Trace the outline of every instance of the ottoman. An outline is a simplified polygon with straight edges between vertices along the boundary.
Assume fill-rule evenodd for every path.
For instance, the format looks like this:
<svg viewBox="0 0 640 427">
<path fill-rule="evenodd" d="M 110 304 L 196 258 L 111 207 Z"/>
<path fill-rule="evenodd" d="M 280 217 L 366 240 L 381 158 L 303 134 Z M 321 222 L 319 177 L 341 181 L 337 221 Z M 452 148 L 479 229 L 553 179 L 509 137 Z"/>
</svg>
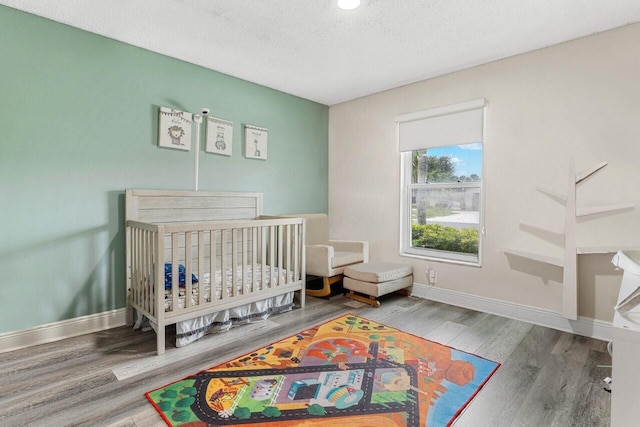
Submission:
<svg viewBox="0 0 640 427">
<path fill-rule="evenodd" d="M 407 264 L 391 263 L 362 263 L 345 267 L 344 272 L 343 287 L 350 292 L 345 294 L 346 297 L 378 307 L 380 303 L 376 298 L 392 292 L 399 291 L 406 295 L 409 295 L 409 289 L 413 285 L 412 266 Z M 366 294 L 368 298 L 355 293 Z"/>
</svg>

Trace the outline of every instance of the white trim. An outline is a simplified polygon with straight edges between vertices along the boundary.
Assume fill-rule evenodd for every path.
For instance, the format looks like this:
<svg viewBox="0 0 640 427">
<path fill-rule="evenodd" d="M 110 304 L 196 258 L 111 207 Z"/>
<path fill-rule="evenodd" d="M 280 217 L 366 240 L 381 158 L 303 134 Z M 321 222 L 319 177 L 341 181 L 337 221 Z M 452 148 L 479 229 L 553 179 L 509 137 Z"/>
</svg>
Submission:
<svg viewBox="0 0 640 427">
<path fill-rule="evenodd" d="M 564 319 L 563 314 L 537 308 L 488 298 L 421 284 L 414 283 L 412 295 L 417 297 L 506 317 L 551 328 L 605 341 L 612 341 L 612 323 L 584 317 L 580 317 L 576 320 Z"/>
<path fill-rule="evenodd" d="M 468 261 L 459 260 L 451 258 L 446 258 L 426 255 L 423 251 L 417 250 L 413 254 L 410 249 L 405 252 L 400 252 L 398 256 L 409 258 L 417 259 L 425 261 L 432 261 L 451 264 L 480 268 L 483 266 L 476 261 Z M 442 251 L 442 252 L 450 255 L 454 255 L 457 253 Z M 431 252 L 437 253 L 437 251 L 433 251 Z"/>
<path fill-rule="evenodd" d="M 46 324 L 22 330 L 0 334 L 0 353 L 7 352 L 41 344 L 60 340 L 85 334 L 109 329 L 126 325 L 126 309 L 122 308 L 104 312 Z"/>
</svg>

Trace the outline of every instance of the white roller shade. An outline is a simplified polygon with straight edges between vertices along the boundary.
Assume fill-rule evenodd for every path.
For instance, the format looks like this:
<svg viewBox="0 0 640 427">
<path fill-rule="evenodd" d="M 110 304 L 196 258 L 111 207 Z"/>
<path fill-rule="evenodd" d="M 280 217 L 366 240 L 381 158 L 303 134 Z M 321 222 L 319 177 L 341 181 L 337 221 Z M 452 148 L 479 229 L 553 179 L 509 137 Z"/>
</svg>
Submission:
<svg viewBox="0 0 640 427">
<path fill-rule="evenodd" d="M 484 113 L 485 99 L 481 99 L 427 110 L 396 117 L 398 128 L 398 143 L 399 151 L 403 152 L 435 147 L 466 144 L 483 141 Z"/>
</svg>

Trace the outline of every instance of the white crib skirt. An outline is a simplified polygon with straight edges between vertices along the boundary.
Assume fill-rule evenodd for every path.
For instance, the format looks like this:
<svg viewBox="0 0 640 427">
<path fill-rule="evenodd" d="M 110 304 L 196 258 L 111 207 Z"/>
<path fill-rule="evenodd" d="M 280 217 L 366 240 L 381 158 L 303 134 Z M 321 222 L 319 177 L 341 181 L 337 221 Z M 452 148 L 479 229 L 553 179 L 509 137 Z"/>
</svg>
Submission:
<svg viewBox="0 0 640 427">
<path fill-rule="evenodd" d="M 209 332 L 224 332 L 235 326 L 267 319 L 271 314 L 277 314 L 292 310 L 294 298 L 294 292 L 287 293 L 256 302 L 190 319 L 176 323 L 176 347 L 183 347 L 197 340 Z M 136 312 L 136 321 L 133 329 L 149 330 L 151 328 L 157 332 L 157 325 Z"/>
</svg>

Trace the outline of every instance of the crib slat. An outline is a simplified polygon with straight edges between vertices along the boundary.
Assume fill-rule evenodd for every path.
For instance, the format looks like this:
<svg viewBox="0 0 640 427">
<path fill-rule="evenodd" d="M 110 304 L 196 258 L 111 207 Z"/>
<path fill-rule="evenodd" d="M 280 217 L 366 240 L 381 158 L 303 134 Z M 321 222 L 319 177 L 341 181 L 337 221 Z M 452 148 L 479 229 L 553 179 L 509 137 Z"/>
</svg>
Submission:
<svg viewBox="0 0 640 427">
<path fill-rule="evenodd" d="M 148 289 L 148 309 L 151 315 L 155 317 L 154 292 L 153 284 L 154 282 L 154 276 L 153 265 L 155 265 L 154 256 L 154 251 L 158 250 L 155 248 L 156 240 L 156 234 L 152 232 L 149 232 L 149 238 L 148 245 L 149 243 L 148 254 L 148 264 L 146 273 L 147 279 L 146 285 Z"/>
<path fill-rule="evenodd" d="M 145 301 L 144 276 L 144 253 L 145 249 L 144 244 L 145 234 L 146 234 L 144 230 L 140 230 L 138 238 L 138 260 L 139 292 L 139 298 L 138 302 L 141 308 L 145 309 L 144 305 Z"/>
<path fill-rule="evenodd" d="M 248 272 L 248 255 L 247 251 L 248 241 L 248 230 L 245 226 L 242 229 L 242 278 L 241 284 L 242 288 L 242 293 L 244 294 L 247 288 Z"/>
<path fill-rule="evenodd" d="M 198 277 L 199 281 L 198 286 L 198 304 L 201 305 L 204 303 L 205 299 L 204 292 L 205 292 L 204 277 L 204 256 L 205 250 L 204 239 L 205 231 L 198 231 L 198 249 L 197 253 L 198 257 Z"/>
<path fill-rule="evenodd" d="M 278 268 L 278 272 L 279 273 L 275 274 L 276 279 L 274 283 L 277 286 L 281 285 L 281 273 L 283 269 L 283 226 L 279 225 L 280 226 L 276 226 L 277 230 L 277 241 L 276 243 L 277 247 L 278 265 L 277 263 Z"/>
<path fill-rule="evenodd" d="M 232 282 L 232 289 L 231 296 L 235 297 L 237 293 L 237 274 L 236 274 L 238 262 L 237 263 L 238 245 L 238 238 L 237 229 L 232 229 L 231 234 L 232 232 L 232 247 L 231 260 L 232 268 L 231 266 Z"/>
<path fill-rule="evenodd" d="M 192 233 L 188 231 L 185 235 L 185 307 L 191 307 L 192 303 L 191 299 L 192 293 L 192 247 L 191 243 L 192 237 Z"/>
<path fill-rule="evenodd" d="M 286 238 L 284 242 L 286 246 L 286 261 L 284 281 L 286 284 L 290 283 L 289 275 L 289 271 L 291 271 L 291 242 L 292 226 L 287 224 L 286 229 Z"/>
<path fill-rule="evenodd" d="M 172 256 L 171 260 L 172 268 L 172 283 L 171 287 L 172 291 L 172 313 L 179 310 L 179 260 L 178 233 L 171 233 L 172 239 Z"/>
<path fill-rule="evenodd" d="M 135 302 L 140 305 L 141 293 L 142 289 L 141 284 L 141 277 L 140 264 L 141 262 L 140 257 L 141 249 L 140 244 L 142 231 L 137 229 L 136 238 L 135 256 L 136 258 L 136 285 Z"/>
<path fill-rule="evenodd" d="M 221 248 L 220 252 L 221 262 L 221 266 L 220 270 L 221 274 L 221 294 L 220 299 L 222 300 L 226 298 L 227 290 L 227 278 L 226 274 L 227 270 L 227 252 L 225 249 L 227 246 L 227 229 L 220 230 L 221 236 Z"/>
<path fill-rule="evenodd" d="M 274 278 L 275 269 L 274 268 L 276 260 L 275 246 L 276 230 L 276 226 L 271 226 L 269 232 L 269 258 L 270 272 L 270 276 L 269 287 L 274 287 L 275 283 Z"/>
<path fill-rule="evenodd" d="M 139 298 L 138 302 L 143 310 L 144 308 L 145 297 L 144 280 L 144 245 L 145 231 L 141 229 L 138 238 L 138 252 L 137 256 L 139 265 L 138 266 L 139 288 Z"/>
<path fill-rule="evenodd" d="M 210 295 L 210 301 L 214 301 L 217 300 L 216 289 L 216 258 L 217 238 L 216 236 L 217 234 L 215 230 L 211 230 L 210 233 Z"/>
<path fill-rule="evenodd" d="M 129 252 L 130 260 L 130 288 L 128 297 L 132 303 L 136 303 L 137 281 L 137 262 L 136 251 L 137 229 L 133 227 L 130 232 L 130 254 Z"/>
<path fill-rule="evenodd" d="M 156 315 L 155 304 L 155 290 L 154 286 L 155 282 L 155 270 L 154 265 L 157 269 L 157 260 L 156 262 L 157 254 L 157 232 L 150 232 L 149 235 L 148 264 L 149 264 L 147 270 L 148 277 L 146 285 L 149 289 L 148 298 L 148 305 L 150 314 L 154 316 Z"/>
<path fill-rule="evenodd" d="M 151 261 L 151 257 L 149 251 L 149 247 L 151 240 L 151 235 L 152 233 L 148 230 L 142 230 L 143 237 L 142 242 L 142 263 L 141 267 L 142 275 L 142 281 L 141 285 L 143 290 L 142 301 L 142 305 L 145 310 L 150 311 L 149 308 L 150 302 L 149 297 L 150 293 L 149 286 L 149 266 Z"/>
<path fill-rule="evenodd" d="M 144 311 L 148 311 L 148 293 L 147 280 L 148 256 L 148 252 L 149 230 L 142 230 L 141 241 L 141 263 L 140 267 L 141 273 L 141 286 L 142 290 L 141 297 L 141 305 Z"/>
<path fill-rule="evenodd" d="M 266 234 L 269 229 L 266 227 L 261 227 L 261 251 L 260 249 L 261 255 L 261 266 L 260 289 L 264 291 L 267 287 L 266 270 L 267 244 L 267 238 Z"/>
<path fill-rule="evenodd" d="M 250 284 L 250 288 L 251 292 L 255 292 L 256 290 L 255 284 L 257 279 L 257 264 L 258 248 L 257 244 L 259 227 L 252 227 L 252 266 L 251 264 L 252 279 Z"/>
<path fill-rule="evenodd" d="M 294 261 L 293 272 L 294 276 L 293 277 L 293 281 L 298 280 L 300 272 L 299 269 L 299 254 L 298 250 L 299 246 L 299 234 L 300 226 L 296 225 L 294 227 Z"/>
<path fill-rule="evenodd" d="M 161 354 L 165 352 L 165 329 L 165 319 L 164 286 L 164 263 L 160 255 L 164 253 L 164 237 L 165 231 L 163 226 L 159 226 L 155 239 L 157 245 L 154 262 L 155 268 L 154 293 L 155 301 L 155 317 L 157 324 L 157 353 Z"/>
</svg>

